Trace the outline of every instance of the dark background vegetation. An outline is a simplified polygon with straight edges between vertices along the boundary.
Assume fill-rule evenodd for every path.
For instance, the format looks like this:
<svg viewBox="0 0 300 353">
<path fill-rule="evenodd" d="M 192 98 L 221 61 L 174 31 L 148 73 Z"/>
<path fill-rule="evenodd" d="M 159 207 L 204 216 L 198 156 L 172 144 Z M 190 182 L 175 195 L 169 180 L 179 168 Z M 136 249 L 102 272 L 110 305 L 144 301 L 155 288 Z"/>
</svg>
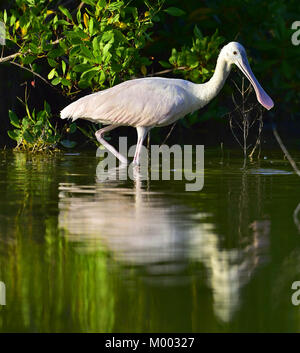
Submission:
<svg viewBox="0 0 300 353">
<path fill-rule="evenodd" d="M 264 133 L 266 145 L 272 145 L 272 139 L 267 137 L 271 121 L 275 121 L 280 127 L 283 137 L 298 144 L 300 133 L 300 115 L 299 111 L 300 97 L 300 46 L 292 46 L 291 37 L 294 31 L 290 28 L 294 21 L 300 21 L 300 6 L 297 0 L 286 1 L 232 0 L 223 1 L 215 0 L 166 0 L 163 9 L 173 6 L 185 11 L 181 16 L 168 16 L 165 12 L 155 20 L 152 30 L 152 41 L 148 41 L 142 51 L 143 55 L 152 62 L 147 67 L 147 74 L 156 73 L 166 69 L 160 62 L 169 62 L 174 47 L 178 51 L 193 47 L 192 40 L 195 35 L 195 25 L 202 32 L 203 36 L 212 36 L 218 29 L 218 34 L 224 38 L 224 44 L 230 41 L 237 41 L 243 44 L 247 51 L 252 68 L 259 81 L 275 102 L 275 108 L 264 114 Z M 24 82 L 30 89 L 30 99 L 29 104 L 31 108 L 42 109 L 45 98 L 49 102 L 53 115 L 53 120 L 60 128 L 66 123 L 58 118 L 60 110 L 71 101 L 31 74 L 8 63 L 0 64 L 0 115 L 1 119 L 0 130 L 0 146 L 14 146 L 14 142 L 8 137 L 7 132 L 11 127 L 9 120 L 8 111 L 10 109 L 22 115 L 23 107 L 15 97 L 24 97 Z M 204 109 L 191 118 L 187 118 L 178 123 L 174 129 L 169 142 L 183 143 L 188 141 L 215 145 L 223 142 L 229 145 L 236 145 L 231 134 L 226 113 L 234 109 L 231 94 L 235 89 L 232 80 L 239 82 L 240 76 L 234 69 L 222 92 Z M 155 129 L 151 135 L 152 141 L 162 142 L 170 127 Z M 186 71 L 171 70 L 162 75 L 166 77 L 181 77 L 190 79 Z M 135 130 L 130 128 L 119 128 L 112 135 L 128 135 L 135 140 Z M 148 10 L 143 0 L 134 0 L 129 4 L 138 8 L 141 13 Z M 86 137 L 78 130 L 74 136 L 80 146 L 93 146 L 85 143 Z M 80 1 L 66 1 L 57 2 L 71 10 L 80 4 Z M 9 9 L 15 6 L 15 1 L 1 1 L 0 10 Z M 78 97 L 91 92 L 90 88 L 84 88 Z M 90 124 L 83 121 L 79 125 L 85 128 Z M 140 77 L 144 77 L 141 71 Z M 200 78 L 196 81 L 201 82 Z"/>
</svg>

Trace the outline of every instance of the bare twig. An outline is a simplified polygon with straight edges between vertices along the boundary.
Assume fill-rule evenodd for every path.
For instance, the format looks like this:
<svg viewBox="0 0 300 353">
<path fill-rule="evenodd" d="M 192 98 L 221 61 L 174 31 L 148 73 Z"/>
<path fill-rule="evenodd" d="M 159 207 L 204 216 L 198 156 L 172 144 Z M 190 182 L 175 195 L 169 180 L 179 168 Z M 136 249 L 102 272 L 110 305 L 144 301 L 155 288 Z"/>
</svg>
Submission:
<svg viewBox="0 0 300 353">
<path fill-rule="evenodd" d="M 258 136 L 255 144 L 252 150 L 249 155 L 249 157 L 251 160 L 253 156 L 255 151 L 260 144 L 261 140 L 260 139 L 263 127 L 262 112 L 261 108 L 260 110 L 260 114 L 258 119 L 259 123 L 258 132 Z M 250 127 L 250 129 L 255 122 L 254 120 Z M 260 152 L 259 153 L 260 155 Z"/>
<path fill-rule="evenodd" d="M 284 154 L 290 163 L 292 167 L 298 176 L 300 176 L 300 171 L 297 166 L 295 162 L 289 153 L 282 141 L 275 127 L 275 126 L 272 127 L 273 133 Z"/>
<path fill-rule="evenodd" d="M 150 132 L 149 130 L 147 137 L 147 149 L 149 152 L 150 146 Z"/>
<path fill-rule="evenodd" d="M 21 55 L 26 55 L 30 53 L 31 51 L 32 50 L 28 50 L 28 51 L 24 53 L 20 52 L 17 52 L 8 56 L 0 58 L 0 64 L 5 62 L 10 61 Z M 57 44 L 64 38 L 60 38 L 56 40 L 51 43 L 53 45 Z"/>
<path fill-rule="evenodd" d="M 234 131 L 234 129 L 232 120 L 232 116 L 230 113 L 229 117 L 230 119 L 229 121 L 231 130 L 234 137 L 237 142 L 240 146 L 242 149 L 243 147 Z"/>
<path fill-rule="evenodd" d="M 168 69 L 161 71 L 146 75 L 148 76 L 146 77 L 152 77 L 158 75 L 160 75 L 171 72 L 175 70 L 185 70 L 188 68 L 186 67 L 182 66 L 180 67 Z"/>
<path fill-rule="evenodd" d="M 241 98 L 241 104 L 238 104 L 233 93 L 232 96 L 232 100 L 235 108 L 229 115 L 229 120 L 230 128 L 235 139 L 239 145 L 242 149 L 244 154 L 244 158 L 246 158 L 249 149 L 254 145 L 249 155 L 250 158 L 252 158 L 255 151 L 260 144 L 261 140 L 261 135 L 263 126 L 262 113 L 258 114 L 255 115 L 251 114 L 255 107 L 255 105 L 246 106 L 247 101 L 252 91 L 250 83 L 246 89 L 245 84 L 244 78 L 242 78 L 242 83 L 241 88 L 233 81 L 234 84 L 240 94 Z M 250 129 L 254 127 L 254 126 L 258 121 L 258 130 L 256 139 L 254 144 L 249 144 L 248 140 Z M 236 131 L 237 127 L 240 131 L 241 137 L 239 137 Z M 233 112 L 237 112 L 237 116 L 234 120 L 233 116 Z"/>
<path fill-rule="evenodd" d="M 31 73 L 39 78 L 47 84 L 53 88 L 56 89 L 56 87 L 55 87 L 48 82 L 44 77 L 37 73 L 33 71 L 33 70 L 19 64 L 15 62 L 11 62 L 11 64 L 15 65 L 29 72 L 31 72 Z"/>
<path fill-rule="evenodd" d="M 300 176 L 300 171 L 297 166 L 295 162 L 289 153 L 287 149 L 283 143 L 274 125 L 273 124 L 272 131 L 273 129 L 273 133 L 279 145 L 283 152 L 286 157 L 297 175 Z M 300 202 L 295 209 L 293 213 L 293 219 L 296 226 L 299 232 L 300 232 L 300 223 L 298 215 L 299 215 L 300 209 Z"/>
<path fill-rule="evenodd" d="M 4 63 L 4 62 L 13 60 L 13 59 L 22 54 L 23 53 L 18 52 L 13 54 L 12 54 L 8 56 L 0 58 L 0 63 Z"/>
<path fill-rule="evenodd" d="M 162 143 L 161 142 L 160 146 L 164 145 L 167 140 L 171 134 L 176 124 L 176 121 L 171 127 L 166 137 Z"/>
</svg>

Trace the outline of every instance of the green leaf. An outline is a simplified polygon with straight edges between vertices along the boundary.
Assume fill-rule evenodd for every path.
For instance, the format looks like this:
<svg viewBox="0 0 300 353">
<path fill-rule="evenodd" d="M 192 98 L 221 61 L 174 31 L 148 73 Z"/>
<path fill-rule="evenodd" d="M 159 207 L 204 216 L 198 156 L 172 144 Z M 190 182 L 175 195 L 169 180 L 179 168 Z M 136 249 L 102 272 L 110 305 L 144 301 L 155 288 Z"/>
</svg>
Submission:
<svg viewBox="0 0 300 353">
<path fill-rule="evenodd" d="M 56 61 L 50 58 L 47 58 L 48 64 L 52 67 L 56 67 L 57 63 Z"/>
<path fill-rule="evenodd" d="M 62 61 L 62 69 L 64 75 L 66 71 L 66 65 L 65 61 Z"/>
<path fill-rule="evenodd" d="M 89 81 L 86 79 L 80 79 L 79 83 L 78 81 L 78 86 L 80 89 L 84 89 L 89 87 L 90 85 Z"/>
<path fill-rule="evenodd" d="M 95 1 L 91 0 L 83 0 L 83 3 L 85 3 L 94 7 L 95 5 Z"/>
<path fill-rule="evenodd" d="M 52 49 L 52 44 L 45 38 L 47 37 L 43 37 L 41 40 L 41 49 L 44 51 L 48 51 Z"/>
<path fill-rule="evenodd" d="M 57 85 L 61 82 L 61 78 L 59 77 L 57 77 L 55 78 L 51 81 L 52 86 L 53 85 Z"/>
<path fill-rule="evenodd" d="M 103 8 L 107 5 L 106 0 L 99 0 L 97 4 L 98 7 Z"/>
<path fill-rule="evenodd" d="M 62 85 L 70 87 L 71 86 L 71 82 L 65 78 L 62 78 L 61 81 Z"/>
<path fill-rule="evenodd" d="M 48 77 L 48 79 L 51 80 L 54 76 L 56 72 L 55 68 L 54 68 L 49 72 Z"/>
<path fill-rule="evenodd" d="M 20 138 L 20 131 L 16 130 L 9 130 L 8 132 L 8 136 L 12 139 L 18 141 Z"/>
<path fill-rule="evenodd" d="M 116 73 L 120 72 L 122 70 L 122 66 L 121 64 L 112 62 L 111 65 L 111 69 Z"/>
<path fill-rule="evenodd" d="M 99 81 L 100 84 L 103 84 L 105 80 L 106 76 L 105 78 L 105 72 L 103 71 L 101 71 Z"/>
<path fill-rule="evenodd" d="M 122 1 L 115 2 L 117 1 L 110 3 L 108 7 L 109 10 L 112 11 L 120 9 L 124 4 L 124 2 Z"/>
<path fill-rule="evenodd" d="M 67 25 L 68 26 L 72 24 L 64 20 L 58 20 L 57 22 L 56 20 L 56 25 Z"/>
<path fill-rule="evenodd" d="M 92 65 L 88 64 L 78 64 L 80 65 L 75 65 L 77 66 L 73 67 L 73 71 L 78 72 L 83 72 L 88 70 L 92 68 Z"/>
<path fill-rule="evenodd" d="M 92 68 L 82 73 L 81 78 L 84 78 L 85 75 L 89 74 L 91 75 L 88 76 L 91 77 L 95 76 L 95 74 L 101 69 L 98 67 L 92 67 Z M 95 72 L 94 74 L 90 74 L 91 73 L 94 72 Z"/>
<path fill-rule="evenodd" d="M 38 46 L 33 43 L 30 43 L 29 46 L 30 50 L 35 54 L 37 54 L 39 51 Z"/>
<path fill-rule="evenodd" d="M 70 31 L 66 32 L 66 36 L 70 38 L 89 39 L 87 38 L 89 38 L 88 34 L 83 31 L 84 30 L 79 29 L 76 31 Z"/>
<path fill-rule="evenodd" d="M 81 22 L 81 13 L 80 8 L 77 12 L 76 16 L 78 24 L 82 23 Z"/>
<path fill-rule="evenodd" d="M 10 21 L 10 25 L 11 27 L 15 24 L 16 20 L 16 16 L 14 15 L 15 14 L 11 15 Z"/>
<path fill-rule="evenodd" d="M 75 57 L 78 53 L 79 55 L 80 49 L 80 45 L 74 45 L 70 51 L 69 54 L 70 57 Z"/>
<path fill-rule="evenodd" d="M 27 129 L 27 128 L 30 124 L 30 122 L 27 116 L 22 119 L 22 123 L 21 124 L 23 129 Z"/>
<path fill-rule="evenodd" d="M 23 64 L 26 65 L 31 64 L 36 58 L 35 56 L 31 55 L 27 55 L 23 60 Z"/>
<path fill-rule="evenodd" d="M 169 62 L 163 61 L 159 61 L 160 65 L 165 68 L 171 68 L 172 66 Z"/>
<path fill-rule="evenodd" d="M 11 110 L 9 110 L 9 116 L 11 124 L 16 127 L 18 128 L 22 127 L 20 125 L 20 122 L 16 114 Z"/>
<path fill-rule="evenodd" d="M 201 31 L 198 27 L 199 26 L 195 25 L 194 30 L 194 34 L 197 38 L 202 39 L 203 37 L 203 35 Z"/>
<path fill-rule="evenodd" d="M 181 16 L 185 15 L 185 11 L 181 10 L 181 9 L 174 7 L 170 7 L 164 10 L 164 11 L 168 13 L 169 15 L 174 16 Z"/>
<path fill-rule="evenodd" d="M 71 15 L 68 9 L 61 6 L 59 6 L 59 10 L 70 20 L 72 21 L 73 20 Z"/>
<path fill-rule="evenodd" d="M 101 41 L 105 42 L 112 41 L 113 43 L 114 37 L 114 32 L 112 31 L 108 31 L 104 33 L 101 38 Z"/>
<path fill-rule="evenodd" d="M 42 120 L 41 120 L 37 121 L 37 123 L 35 124 L 35 128 L 40 128 L 43 124 L 44 126 L 44 121 Z"/>
<path fill-rule="evenodd" d="M 31 134 L 29 130 L 25 130 L 23 134 L 24 139 L 29 143 L 34 143 L 35 140 L 33 135 Z"/>
<path fill-rule="evenodd" d="M 46 101 L 44 101 L 44 110 L 49 116 L 51 112 L 51 108 L 48 102 Z"/>
<path fill-rule="evenodd" d="M 98 53 L 99 52 L 99 48 L 98 37 L 95 37 L 92 42 L 93 50 L 94 55 Z"/>
<path fill-rule="evenodd" d="M 110 42 L 108 43 L 103 47 L 102 54 L 104 57 L 108 54 L 109 50 L 112 46 L 112 45 Z"/>
<path fill-rule="evenodd" d="M 94 23 L 92 16 L 89 21 L 89 32 L 91 36 L 93 35 Z"/>
<path fill-rule="evenodd" d="M 58 48 L 57 48 L 53 50 L 48 53 L 48 57 L 53 59 L 58 57 L 62 55 L 63 53 L 64 55 L 64 50 L 60 47 Z"/>
<path fill-rule="evenodd" d="M 82 55 L 83 56 L 89 59 L 92 59 L 93 58 L 93 54 L 92 53 L 88 48 L 83 45 L 80 46 L 81 51 L 80 51 Z"/>
</svg>

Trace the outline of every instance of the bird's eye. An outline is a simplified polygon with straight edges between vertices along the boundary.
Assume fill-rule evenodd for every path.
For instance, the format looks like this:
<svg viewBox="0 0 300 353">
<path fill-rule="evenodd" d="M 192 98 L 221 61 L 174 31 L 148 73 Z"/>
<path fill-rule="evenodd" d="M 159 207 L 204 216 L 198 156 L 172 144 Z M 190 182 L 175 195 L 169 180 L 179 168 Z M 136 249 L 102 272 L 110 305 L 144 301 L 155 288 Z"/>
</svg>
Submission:
<svg viewBox="0 0 300 353">
<path fill-rule="evenodd" d="M 237 52 L 235 51 L 232 53 L 235 55 L 237 55 Z"/>
</svg>

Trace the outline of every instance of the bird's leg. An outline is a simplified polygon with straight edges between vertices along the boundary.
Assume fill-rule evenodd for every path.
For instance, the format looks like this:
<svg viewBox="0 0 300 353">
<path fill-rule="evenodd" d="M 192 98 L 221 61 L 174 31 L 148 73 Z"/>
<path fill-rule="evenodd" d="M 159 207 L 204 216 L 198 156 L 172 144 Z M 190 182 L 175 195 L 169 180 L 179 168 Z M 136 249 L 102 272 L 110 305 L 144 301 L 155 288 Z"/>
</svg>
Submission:
<svg viewBox="0 0 300 353">
<path fill-rule="evenodd" d="M 135 153 L 133 162 L 135 165 L 139 165 L 140 161 L 140 154 L 143 143 L 144 140 L 148 132 L 151 128 L 149 127 L 136 127 L 137 131 L 138 139 Z"/>
<path fill-rule="evenodd" d="M 121 154 L 111 145 L 104 139 L 103 135 L 107 132 L 112 130 L 118 127 L 118 125 L 110 125 L 106 127 L 96 131 L 95 134 L 96 137 L 98 141 L 99 142 L 109 151 L 124 164 L 128 164 L 128 160 Z"/>
</svg>

